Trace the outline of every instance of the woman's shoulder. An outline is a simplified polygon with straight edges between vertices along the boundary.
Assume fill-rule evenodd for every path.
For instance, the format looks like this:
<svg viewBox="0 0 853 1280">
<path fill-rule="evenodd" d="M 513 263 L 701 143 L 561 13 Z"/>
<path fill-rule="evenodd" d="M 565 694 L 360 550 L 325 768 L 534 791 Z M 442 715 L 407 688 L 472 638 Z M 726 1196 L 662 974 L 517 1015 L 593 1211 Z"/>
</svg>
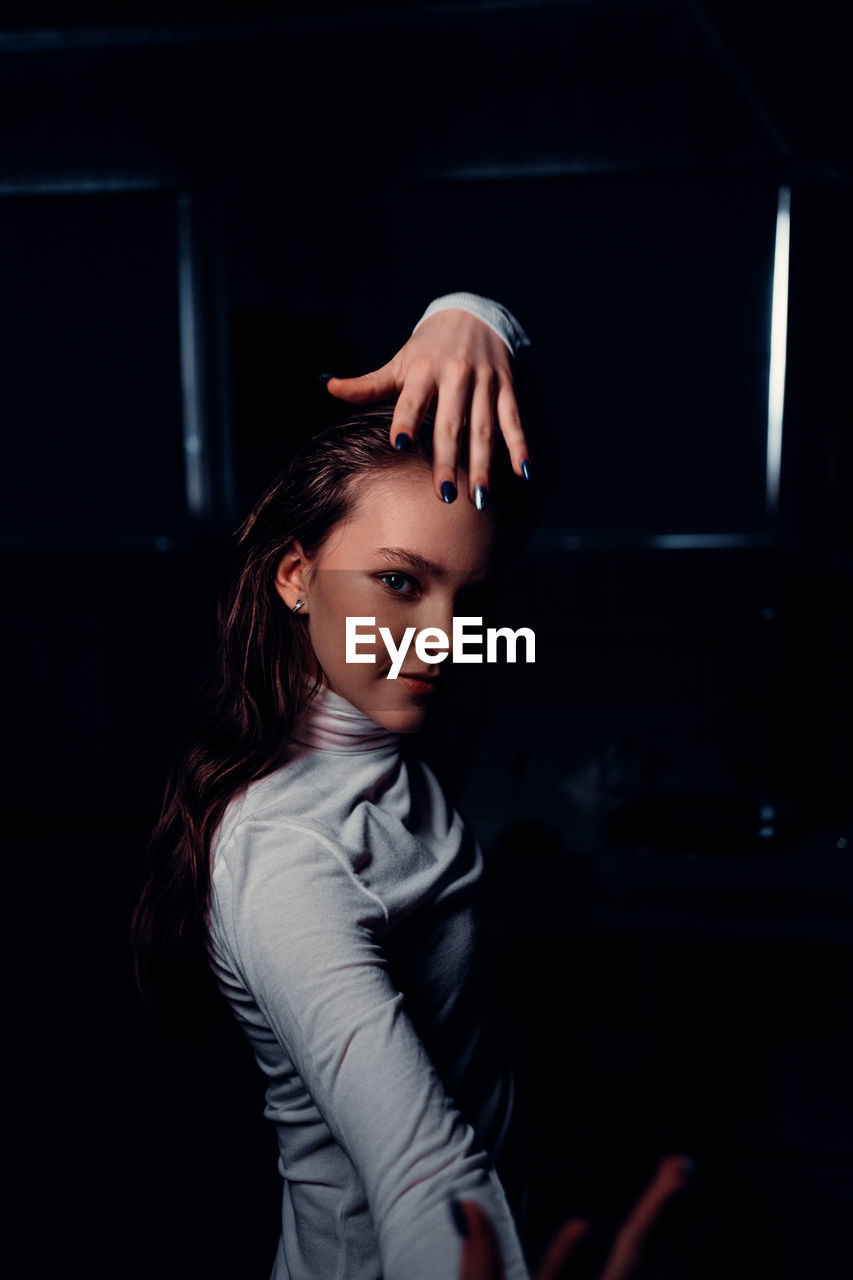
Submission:
<svg viewBox="0 0 853 1280">
<path fill-rule="evenodd" d="M 297 759 L 249 786 L 229 805 L 213 843 L 211 863 L 214 886 L 228 896 L 250 892 L 260 883 L 326 879 L 348 893 L 354 888 L 383 904 L 382 914 L 390 920 L 442 892 L 462 892 L 479 875 L 480 861 L 475 840 L 432 772 L 419 757 L 398 761 L 382 770 L 370 763 L 345 757 L 331 759 L 322 754 Z"/>
<path fill-rule="evenodd" d="M 313 913 L 319 919 L 336 919 L 336 912 L 372 921 L 377 927 L 387 924 L 388 912 L 385 904 L 360 878 L 358 861 L 341 835 L 318 815 L 295 812 L 287 802 L 287 789 L 278 789 L 273 776 L 250 786 L 231 802 L 211 847 L 212 931 L 236 929 L 237 934 L 251 933 L 271 911 L 273 920 L 299 912 Z"/>
<path fill-rule="evenodd" d="M 276 831 L 284 832 L 291 829 L 312 832 L 321 843 L 329 839 L 334 832 L 323 819 L 310 789 L 298 784 L 305 781 L 298 763 L 285 765 L 248 785 L 230 801 L 212 841 L 211 854 L 213 863 L 241 848 L 245 850 L 256 844 L 261 836 Z"/>
</svg>

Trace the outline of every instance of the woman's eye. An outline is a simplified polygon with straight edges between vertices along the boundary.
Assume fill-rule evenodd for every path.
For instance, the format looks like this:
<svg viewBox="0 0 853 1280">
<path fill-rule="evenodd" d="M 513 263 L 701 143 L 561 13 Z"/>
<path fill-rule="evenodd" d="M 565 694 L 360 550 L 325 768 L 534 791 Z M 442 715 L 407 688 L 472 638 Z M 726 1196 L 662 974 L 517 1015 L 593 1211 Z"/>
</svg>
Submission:
<svg viewBox="0 0 853 1280">
<path fill-rule="evenodd" d="M 391 590 L 397 594 L 406 595 L 412 594 L 417 587 L 416 581 L 407 575 L 400 573 L 388 573 L 379 575 L 379 579 Z"/>
</svg>

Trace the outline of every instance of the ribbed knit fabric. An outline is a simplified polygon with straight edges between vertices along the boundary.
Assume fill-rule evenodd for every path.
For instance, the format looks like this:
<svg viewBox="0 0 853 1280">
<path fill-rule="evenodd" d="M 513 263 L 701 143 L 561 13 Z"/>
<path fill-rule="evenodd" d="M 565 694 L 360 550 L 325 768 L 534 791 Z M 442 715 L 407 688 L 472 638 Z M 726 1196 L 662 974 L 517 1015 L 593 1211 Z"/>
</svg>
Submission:
<svg viewBox="0 0 853 1280">
<path fill-rule="evenodd" d="M 228 809 L 213 846 L 210 954 L 215 973 L 268 1079 L 265 1114 L 276 1124 L 283 1188 L 282 1231 L 272 1280 L 457 1280 L 462 1246 L 451 1217 L 449 1197 L 473 1199 L 486 1209 L 498 1233 L 507 1280 L 527 1280 L 528 1272 L 506 1195 L 493 1165 L 507 1132 L 513 1088 L 490 1017 L 489 976 L 478 963 L 481 849 L 429 770 L 402 741 L 324 685 L 291 737 L 292 756 L 283 768 L 251 786 Z"/>
</svg>

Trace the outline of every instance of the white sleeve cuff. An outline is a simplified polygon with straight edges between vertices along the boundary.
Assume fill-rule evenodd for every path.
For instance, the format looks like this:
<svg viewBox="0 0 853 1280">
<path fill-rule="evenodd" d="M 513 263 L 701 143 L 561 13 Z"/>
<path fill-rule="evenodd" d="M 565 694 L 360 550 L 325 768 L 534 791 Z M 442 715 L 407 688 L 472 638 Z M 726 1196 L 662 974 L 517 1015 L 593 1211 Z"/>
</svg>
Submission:
<svg viewBox="0 0 853 1280">
<path fill-rule="evenodd" d="M 431 302 L 415 327 L 414 333 L 425 320 L 437 312 L 448 309 L 457 309 L 465 311 L 483 321 L 502 339 L 514 358 L 520 348 L 531 345 L 530 340 L 521 325 L 507 309 L 493 300 L 472 293 L 458 292 L 443 296 Z"/>
</svg>

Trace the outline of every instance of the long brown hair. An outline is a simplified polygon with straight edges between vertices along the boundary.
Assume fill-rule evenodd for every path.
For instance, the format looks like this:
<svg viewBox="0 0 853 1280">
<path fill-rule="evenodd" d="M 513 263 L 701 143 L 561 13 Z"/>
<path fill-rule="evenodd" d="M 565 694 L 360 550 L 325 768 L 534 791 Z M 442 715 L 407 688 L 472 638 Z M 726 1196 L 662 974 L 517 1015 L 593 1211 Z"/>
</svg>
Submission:
<svg viewBox="0 0 853 1280">
<path fill-rule="evenodd" d="M 237 533 L 230 581 L 219 606 L 219 661 L 201 700 L 196 726 L 166 789 L 162 811 L 147 849 L 145 881 L 132 918 L 131 939 L 135 976 L 140 993 L 174 1031 L 193 1033 L 204 1025 L 217 997 L 206 955 L 211 841 L 230 801 L 248 784 L 285 764 L 289 732 L 320 685 L 321 673 L 305 627 L 291 614 L 274 587 L 275 572 L 286 549 L 297 539 L 309 555 L 315 555 L 335 525 L 353 508 L 358 479 L 405 465 L 431 465 L 433 422 L 428 417 L 405 454 L 396 452 L 388 443 L 393 407 L 377 406 L 326 428 L 303 445 L 261 498 Z M 511 475 L 506 453 L 501 461 L 496 450 L 489 493 L 499 504 L 508 484 L 527 486 Z M 464 441 L 460 450 L 460 471 L 468 470 Z"/>
</svg>

